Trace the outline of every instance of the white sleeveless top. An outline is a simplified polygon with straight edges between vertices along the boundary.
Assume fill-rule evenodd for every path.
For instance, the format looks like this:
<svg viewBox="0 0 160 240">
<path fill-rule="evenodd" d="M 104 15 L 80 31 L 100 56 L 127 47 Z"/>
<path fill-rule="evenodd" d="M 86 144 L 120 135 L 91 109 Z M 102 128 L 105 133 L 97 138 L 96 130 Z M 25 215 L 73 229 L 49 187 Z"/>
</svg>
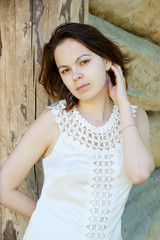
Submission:
<svg viewBox="0 0 160 240">
<path fill-rule="evenodd" d="M 60 135 L 52 152 L 49 156 L 43 159 L 44 181 L 42 191 L 35 210 L 33 213 L 26 231 L 23 240 L 121 240 L 121 218 L 124 208 L 132 183 L 125 174 L 123 166 L 122 137 L 120 133 L 120 115 L 117 104 L 114 104 L 113 111 L 107 123 L 101 127 L 97 127 L 89 123 L 80 113 L 76 107 L 68 112 L 64 111 L 65 105 L 65 100 L 61 100 L 50 107 L 60 130 Z M 131 105 L 132 113 L 135 118 L 136 106 Z"/>
</svg>

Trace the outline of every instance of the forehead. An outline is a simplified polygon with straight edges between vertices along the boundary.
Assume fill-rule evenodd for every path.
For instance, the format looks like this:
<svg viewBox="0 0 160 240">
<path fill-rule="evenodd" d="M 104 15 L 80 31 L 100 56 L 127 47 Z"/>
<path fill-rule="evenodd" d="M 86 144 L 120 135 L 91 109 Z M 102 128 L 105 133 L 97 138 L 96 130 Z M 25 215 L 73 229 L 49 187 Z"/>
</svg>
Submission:
<svg viewBox="0 0 160 240">
<path fill-rule="evenodd" d="M 61 63 L 68 60 L 72 59 L 72 58 L 76 60 L 76 58 L 83 54 L 93 54 L 91 55 L 95 54 L 81 43 L 73 39 L 69 38 L 61 42 L 56 48 L 54 52 L 54 55 L 56 63 Z"/>
</svg>

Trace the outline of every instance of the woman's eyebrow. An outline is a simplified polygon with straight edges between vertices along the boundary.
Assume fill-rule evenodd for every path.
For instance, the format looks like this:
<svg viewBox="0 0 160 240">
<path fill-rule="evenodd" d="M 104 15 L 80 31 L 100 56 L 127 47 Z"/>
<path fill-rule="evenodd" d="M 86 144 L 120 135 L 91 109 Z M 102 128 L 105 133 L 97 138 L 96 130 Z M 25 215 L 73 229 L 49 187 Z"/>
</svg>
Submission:
<svg viewBox="0 0 160 240">
<path fill-rule="evenodd" d="M 86 56 L 91 56 L 91 54 L 83 54 L 81 55 L 77 58 L 75 62 L 77 62 L 81 57 Z M 66 65 L 62 65 L 57 68 L 59 69 L 63 67 L 69 67 Z"/>
<path fill-rule="evenodd" d="M 91 56 L 91 54 L 83 54 L 77 58 L 75 62 L 77 62 L 81 57 L 86 56 Z"/>
</svg>

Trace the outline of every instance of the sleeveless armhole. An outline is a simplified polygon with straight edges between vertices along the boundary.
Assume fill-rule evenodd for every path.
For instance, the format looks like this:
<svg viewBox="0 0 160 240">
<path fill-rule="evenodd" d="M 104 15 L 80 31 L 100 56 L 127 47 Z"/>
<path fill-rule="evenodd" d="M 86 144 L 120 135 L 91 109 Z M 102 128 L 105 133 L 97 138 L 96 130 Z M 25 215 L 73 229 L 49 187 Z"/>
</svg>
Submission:
<svg viewBox="0 0 160 240">
<path fill-rule="evenodd" d="M 52 105 L 48 106 L 46 106 L 45 110 L 50 110 L 53 117 L 54 124 L 56 124 L 59 130 L 59 134 L 58 134 L 54 145 L 52 149 L 51 147 L 51 150 L 47 156 L 43 157 L 43 161 L 44 160 L 51 156 L 55 151 L 60 140 L 60 136 L 62 131 L 61 130 L 61 125 L 60 127 L 61 119 L 60 114 L 61 110 L 65 109 L 65 100 L 61 100 L 61 101 L 53 103 Z"/>
</svg>

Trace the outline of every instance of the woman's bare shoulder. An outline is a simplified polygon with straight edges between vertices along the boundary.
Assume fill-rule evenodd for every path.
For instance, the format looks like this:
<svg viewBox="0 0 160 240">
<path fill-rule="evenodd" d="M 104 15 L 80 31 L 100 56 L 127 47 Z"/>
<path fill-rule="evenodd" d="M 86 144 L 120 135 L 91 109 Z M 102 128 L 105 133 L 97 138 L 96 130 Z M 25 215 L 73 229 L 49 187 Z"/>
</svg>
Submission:
<svg viewBox="0 0 160 240">
<path fill-rule="evenodd" d="M 37 121 L 38 121 L 43 124 L 44 122 L 49 124 L 51 124 L 52 127 L 53 125 L 56 126 L 55 117 L 57 117 L 53 114 L 52 109 L 53 108 L 47 108 L 45 109 L 41 112 L 36 120 Z M 46 125 L 43 127 L 47 127 Z"/>
<path fill-rule="evenodd" d="M 39 116 L 36 121 L 39 122 L 39 127 L 44 132 L 47 144 L 47 147 L 43 155 L 44 158 L 48 156 L 52 151 L 55 145 L 60 133 L 59 128 L 55 120 L 55 117 L 57 117 L 53 114 L 52 109 L 44 109 Z"/>
<path fill-rule="evenodd" d="M 55 120 L 56 116 L 53 114 L 52 109 L 44 109 L 39 115 L 38 117 L 33 124 L 37 125 L 38 128 L 41 128 L 39 130 L 44 132 L 47 138 L 47 136 L 50 138 L 54 137 L 58 132 L 59 134 L 59 129 L 57 124 Z"/>
</svg>

